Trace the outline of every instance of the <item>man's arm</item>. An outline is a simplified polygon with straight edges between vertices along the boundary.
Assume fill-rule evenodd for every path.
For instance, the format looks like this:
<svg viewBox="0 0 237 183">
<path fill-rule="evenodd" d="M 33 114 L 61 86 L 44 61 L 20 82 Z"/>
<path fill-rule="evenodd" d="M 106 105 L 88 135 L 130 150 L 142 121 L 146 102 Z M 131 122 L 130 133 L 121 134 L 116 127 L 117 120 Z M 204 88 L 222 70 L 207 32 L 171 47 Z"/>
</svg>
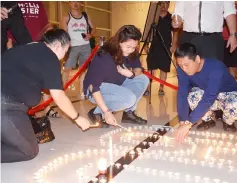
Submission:
<svg viewBox="0 0 237 183">
<path fill-rule="evenodd" d="M 67 15 L 65 16 L 64 16 L 60 22 L 60 27 L 66 31 L 67 33 L 68 31 L 68 26 L 67 25 L 69 20 L 69 16 Z"/>
<path fill-rule="evenodd" d="M 60 90 L 50 89 L 50 93 L 55 102 L 62 111 L 72 119 L 75 119 L 75 122 L 84 130 L 88 129 L 90 126 L 90 125 L 89 121 L 85 118 L 81 116 L 78 116 L 78 112 L 77 112 L 69 99 L 66 95 L 64 91 L 62 90 Z"/>
<path fill-rule="evenodd" d="M 237 45 L 237 39 L 235 35 L 234 35 L 237 31 L 236 16 L 236 12 L 235 5 L 233 1 L 224 1 L 224 17 L 226 20 L 227 25 L 230 33 L 230 36 L 227 43 L 227 47 L 231 46 L 230 47 L 230 51 L 231 53 L 236 49 Z"/>
<path fill-rule="evenodd" d="M 170 49 L 171 54 L 173 54 L 175 51 L 177 47 L 178 42 L 178 38 L 179 32 L 177 29 L 173 29 L 173 30 L 172 45 Z"/>
<path fill-rule="evenodd" d="M 187 77 L 183 71 L 179 68 L 177 69 L 178 75 L 178 87 L 179 85 L 177 100 L 177 108 L 179 121 L 182 122 L 188 120 L 189 113 L 189 109 L 188 98 L 189 91 L 191 87 L 190 83 Z"/>
<path fill-rule="evenodd" d="M 201 117 L 205 115 L 205 114 L 214 103 L 218 96 L 222 83 L 222 78 L 224 73 L 223 70 L 218 70 L 212 73 L 211 74 L 208 82 L 208 86 L 207 88 L 204 92 L 204 94 L 201 101 L 199 103 L 195 110 L 190 114 L 188 122 L 189 120 L 191 123 L 195 123 L 201 119 Z"/>
</svg>

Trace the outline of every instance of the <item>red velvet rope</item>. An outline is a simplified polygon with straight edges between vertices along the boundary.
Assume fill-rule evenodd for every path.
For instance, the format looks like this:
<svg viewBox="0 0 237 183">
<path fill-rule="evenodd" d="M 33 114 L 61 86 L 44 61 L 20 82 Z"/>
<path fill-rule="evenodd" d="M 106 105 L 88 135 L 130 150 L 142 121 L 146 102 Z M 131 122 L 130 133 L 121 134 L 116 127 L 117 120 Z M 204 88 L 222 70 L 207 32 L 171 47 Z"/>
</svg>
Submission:
<svg viewBox="0 0 237 183">
<path fill-rule="evenodd" d="M 150 74 L 149 72 L 145 71 L 144 70 L 144 74 L 148 77 L 162 84 L 175 90 L 178 90 L 178 87 L 173 85 L 158 78 Z"/>
<path fill-rule="evenodd" d="M 64 90 L 66 90 L 74 81 L 87 67 L 93 57 L 99 48 L 98 44 L 93 50 L 90 55 L 86 61 L 77 72 L 66 84 L 64 87 Z M 52 97 L 51 98 L 37 106 L 38 107 L 31 108 L 28 112 L 29 115 L 33 115 L 37 112 L 43 109 L 49 105 L 53 100 Z"/>
<path fill-rule="evenodd" d="M 92 52 L 86 61 L 74 76 L 68 81 L 64 87 L 64 91 L 65 90 L 74 82 L 76 78 L 78 78 L 81 73 L 85 70 L 93 57 L 99 48 L 98 44 L 93 50 Z M 52 97 L 51 98 L 37 106 L 38 107 L 31 108 L 28 112 L 29 115 L 33 115 L 37 112 L 43 109 L 49 105 L 53 100 Z M 144 70 L 144 74 L 148 77 L 162 84 L 175 90 L 178 90 L 178 87 L 164 81 L 150 74 L 149 72 L 145 71 Z"/>
</svg>

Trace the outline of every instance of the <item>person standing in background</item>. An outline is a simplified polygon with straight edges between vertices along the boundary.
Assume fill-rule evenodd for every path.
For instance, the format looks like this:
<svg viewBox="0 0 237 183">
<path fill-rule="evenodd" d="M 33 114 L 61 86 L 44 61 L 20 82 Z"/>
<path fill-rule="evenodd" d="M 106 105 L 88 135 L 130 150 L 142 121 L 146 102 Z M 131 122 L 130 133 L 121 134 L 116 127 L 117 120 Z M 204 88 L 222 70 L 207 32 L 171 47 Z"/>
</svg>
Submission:
<svg viewBox="0 0 237 183">
<path fill-rule="evenodd" d="M 225 17 L 230 34 L 226 45 L 231 53 L 235 50 L 237 46 L 236 31 L 236 12 L 235 8 L 234 1 L 177 1 L 175 6 L 175 10 L 172 16 L 172 26 L 175 28 L 181 28 L 183 23 L 183 31 L 180 40 L 180 44 L 187 43 L 191 43 L 195 45 L 197 49 L 199 55 L 205 58 L 212 58 L 218 60 L 223 61 L 224 55 L 224 51 L 223 49 L 224 45 L 224 41 L 222 37 L 223 25 L 223 21 Z"/>
<path fill-rule="evenodd" d="M 24 23 L 24 19 L 21 11 L 16 1 L 6 1 L 8 2 L 2 1 L 1 3 L 1 54 L 7 50 L 7 32 L 10 31 L 19 44 L 25 44 L 33 41 L 32 40 L 32 39 L 29 32 L 26 27 Z"/>
<path fill-rule="evenodd" d="M 49 23 L 47 14 L 44 7 L 43 3 L 39 1 L 21 1 L 17 3 L 20 8 L 24 18 L 24 22 L 34 42 L 39 41 L 42 35 L 48 30 L 53 28 L 53 26 Z M 8 31 L 8 39 L 7 48 L 9 49 L 13 47 L 14 45 L 18 45 L 19 43 L 20 42 L 16 41 L 10 31 Z M 52 117 L 60 117 L 59 113 L 49 106 L 47 106 L 44 111 L 45 111 L 46 115 Z M 43 95 L 43 101 L 49 100 L 50 96 L 51 95 L 45 94 L 49 92 L 44 90 Z"/>
<path fill-rule="evenodd" d="M 156 69 L 160 69 L 160 79 L 164 81 L 166 81 L 167 77 L 167 73 L 170 72 L 171 63 L 171 59 L 170 56 L 174 53 L 177 46 L 178 34 L 178 32 L 173 30 L 171 23 L 172 21 L 171 15 L 168 11 L 169 6 L 170 2 L 168 1 L 160 1 L 159 3 L 160 7 L 159 20 L 157 26 L 156 24 L 156 28 L 160 33 L 162 37 L 162 38 L 159 35 L 155 34 L 153 41 L 152 39 L 151 47 L 150 47 L 147 59 L 148 67 L 149 70 L 152 70 L 152 74 L 155 75 L 155 73 Z M 164 85 L 160 83 L 160 87 L 158 93 L 160 95 L 164 95 Z M 162 42 L 162 39 L 164 40 L 165 47 L 169 50 L 168 54 Z M 172 31 L 173 33 L 173 38 L 172 35 Z"/>
<path fill-rule="evenodd" d="M 237 49 L 235 49 L 231 54 L 228 47 L 226 47 L 228 40 L 230 36 L 230 35 L 226 22 L 225 22 L 222 34 L 223 34 L 224 42 L 225 40 L 224 53 L 224 62 L 227 67 L 228 67 L 230 72 L 233 77 L 237 80 Z M 235 7 L 237 12 L 237 2 L 235 2 Z M 237 22 L 236 25 L 237 27 Z"/>
<path fill-rule="evenodd" d="M 81 11 L 81 5 L 82 5 L 80 1 L 70 1 L 69 3 L 70 11 L 68 15 L 64 16 L 60 24 L 63 29 L 69 33 L 71 40 L 71 47 L 69 51 L 69 56 L 66 62 L 65 62 L 63 74 L 63 81 L 64 85 L 68 80 L 70 71 L 74 68 L 75 68 L 79 58 L 79 66 L 81 67 L 89 56 L 91 52 L 90 40 L 95 33 L 95 28 L 92 23 L 90 18 L 86 13 Z M 85 95 L 83 91 L 83 83 L 85 75 L 85 71 L 80 77 L 80 99 L 83 100 L 85 99 Z"/>
</svg>

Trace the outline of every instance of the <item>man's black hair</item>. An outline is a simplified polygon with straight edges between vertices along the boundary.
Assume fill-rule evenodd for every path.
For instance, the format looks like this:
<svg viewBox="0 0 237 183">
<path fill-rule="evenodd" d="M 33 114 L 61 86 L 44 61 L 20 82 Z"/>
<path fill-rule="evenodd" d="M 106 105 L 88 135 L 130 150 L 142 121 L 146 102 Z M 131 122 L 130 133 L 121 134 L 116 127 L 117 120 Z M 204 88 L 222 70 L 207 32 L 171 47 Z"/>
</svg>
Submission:
<svg viewBox="0 0 237 183">
<path fill-rule="evenodd" d="M 174 56 L 177 58 L 183 58 L 187 56 L 188 58 L 194 60 L 194 62 L 197 55 L 198 55 L 197 52 L 195 45 L 194 45 L 190 43 L 184 43 L 180 45 L 176 50 Z"/>
<path fill-rule="evenodd" d="M 43 42 L 45 42 L 47 44 L 52 44 L 57 41 L 59 41 L 60 42 L 62 46 L 64 46 L 68 44 L 70 44 L 70 37 L 68 33 L 62 29 L 54 28 L 56 29 L 52 29 L 46 32 L 42 37 L 40 41 Z"/>
</svg>

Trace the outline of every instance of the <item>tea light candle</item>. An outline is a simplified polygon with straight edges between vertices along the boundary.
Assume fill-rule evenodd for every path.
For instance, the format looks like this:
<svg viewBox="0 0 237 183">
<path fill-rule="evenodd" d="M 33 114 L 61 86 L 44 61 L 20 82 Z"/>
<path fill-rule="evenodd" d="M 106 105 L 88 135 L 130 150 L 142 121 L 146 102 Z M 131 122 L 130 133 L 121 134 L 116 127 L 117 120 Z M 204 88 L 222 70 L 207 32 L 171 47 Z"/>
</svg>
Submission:
<svg viewBox="0 0 237 183">
<path fill-rule="evenodd" d="M 206 183 L 209 181 L 209 178 L 205 178 L 207 177 L 203 178 L 203 179 L 205 182 Z"/>
<path fill-rule="evenodd" d="M 232 154 L 234 155 L 236 153 L 236 149 L 234 148 L 232 148 Z"/>
<path fill-rule="evenodd" d="M 185 175 L 186 181 L 189 181 L 191 176 L 188 174 Z"/>
<path fill-rule="evenodd" d="M 116 163 L 115 166 L 118 170 L 121 166 L 121 164 L 120 163 Z"/>
<path fill-rule="evenodd" d="M 99 174 L 106 174 L 107 170 L 107 163 L 106 159 L 102 158 L 101 158 L 98 163 L 98 166 Z"/>
<path fill-rule="evenodd" d="M 176 179 L 179 179 L 180 177 L 180 173 L 176 172 L 177 173 L 174 173 Z"/>
<path fill-rule="evenodd" d="M 196 183 L 198 183 L 200 181 L 201 177 L 199 176 L 195 176 L 194 178 Z"/>
<path fill-rule="evenodd" d="M 218 179 L 213 179 L 213 182 L 216 183 L 220 183 L 220 180 Z"/>
</svg>

